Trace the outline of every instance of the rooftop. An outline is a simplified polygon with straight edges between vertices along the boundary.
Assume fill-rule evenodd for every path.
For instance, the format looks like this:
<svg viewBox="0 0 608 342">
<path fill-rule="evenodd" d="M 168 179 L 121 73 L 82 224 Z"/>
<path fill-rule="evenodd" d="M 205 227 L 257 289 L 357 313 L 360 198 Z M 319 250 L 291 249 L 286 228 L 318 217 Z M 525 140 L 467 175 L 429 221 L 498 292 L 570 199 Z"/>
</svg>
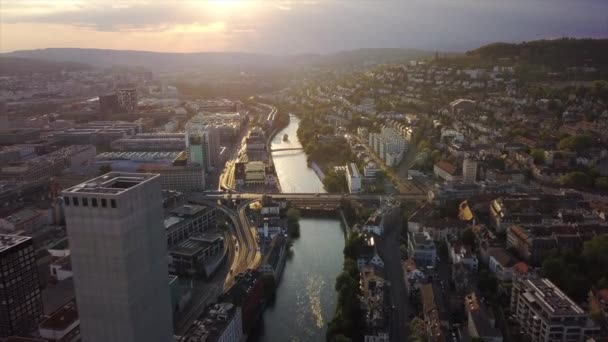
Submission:
<svg viewBox="0 0 608 342">
<path fill-rule="evenodd" d="M 44 329 L 57 330 L 62 330 L 66 329 L 78 319 L 78 313 L 76 304 L 74 300 L 72 300 L 62 307 L 53 313 L 45 320 L 40 324 L 40 328 Z"/>
<path fill-rule="evenodd" d="M 118 195 L 136 186 L 160 176 L 156 174 L 129 173 L 112 172 L 90 180 L 72 187 L 63 191 L 64 194 L 76 193 L 91 194 L 97 194 Z"/>
<path fill-rule="evenodd" d="M 523 281 L 527 288 L 528 299 L 536 302 L 551 314 L 556 315 L 581 315 L 585 312 L 568 297 L 555 285 L 549 280 L 545 278 L 530 278 Z"/>
<path fill-rule="evenodd" d="M 179 341 L 189 341 L 206 342 L 217 341 L 222 335 L 227 327 L 230 323 L 238 309 L 233 304 L 227 303 L 211 304 L 207 309 L 204 316 L 200 319 L 195 321 L 192 326 L 185 335 L 185 339 Z"/>
<path fill-rule="evenodd" d="M 11 248 L 26 241 L 31 239 L 32 238 L 26 236 L 8 235 L 0 235 L 0 252 L 2 252 Z"/>
</svg>

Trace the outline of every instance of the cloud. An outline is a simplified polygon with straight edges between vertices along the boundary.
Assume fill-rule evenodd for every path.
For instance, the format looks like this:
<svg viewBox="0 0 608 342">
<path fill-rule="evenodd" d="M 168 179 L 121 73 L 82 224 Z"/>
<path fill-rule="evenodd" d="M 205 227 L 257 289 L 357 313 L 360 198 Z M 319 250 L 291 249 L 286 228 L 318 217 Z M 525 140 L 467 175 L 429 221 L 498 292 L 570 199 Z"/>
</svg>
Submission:
<svg viewBox="0 0 608 342">
<path fill-rule="evenodd" d="M 93 28 L 100 31 L 118 32 L 123 31 L 131 31 L 140 29 L 144 31 L 159 30 L 175 24 L 189 24 L 197 22 L 211 20 L 202 10 L 193 11 L 188 5 L 163 1 L 150 3 L 121 1 L 116 3 L 92 2 L 83 2 L 57 3 L 65 5 L 59 7 L 48 4 L 40 9 L 28 3 L 21 7 L 13 5 L 3 17 L 4 23 L 34 23 L 59 24 Z"/>
<path fill-rule="evenodd" d="M 365 47 L 413 47 L 434 50 L 465 50 L 494 41 L 519 41 L 550 37 L 573 36 L 606 37 L 608 33 L 608 0 L 391 0 L 377 1 L 355 0 L 292 1 L 250 0 L 115 0 L 92 0 L 22 1 L 0 0 L 0 37 L 3 50 L 26 47 L 79 46 L 94 44 L 109 48 L 118 48 L 127 37 L 141 49 L 166 51 L 171 48 L 187 51 L 201 49 L 223 49 L 273 53 L 327 52 Z M 50 40 L 40 31 L 64 32 L 63 36 Z"/>
</svg>

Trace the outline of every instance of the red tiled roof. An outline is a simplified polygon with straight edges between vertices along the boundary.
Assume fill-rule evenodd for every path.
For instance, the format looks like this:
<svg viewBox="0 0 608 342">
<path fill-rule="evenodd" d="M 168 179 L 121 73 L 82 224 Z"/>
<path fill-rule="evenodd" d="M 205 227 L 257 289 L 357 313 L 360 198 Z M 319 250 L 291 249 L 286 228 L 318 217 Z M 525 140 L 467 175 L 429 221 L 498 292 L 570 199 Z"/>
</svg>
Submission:
<svg viewBox="0 0 608 342">
<path fill-rule="evenodd" d="M 441 161 L 437 163 L 434 165 L 438 167 L 441 169 L 451 175 L 453 175 L 456 173 L 457 169 L 454 165 L 446 161 Z"/>
<path fill-rule="evenodd" d="M 524 262 L 517 262 L 512 268 L 514 271 L 520 274 L 527 274 L 529 271 L 529 266 Z"/>
</svg>

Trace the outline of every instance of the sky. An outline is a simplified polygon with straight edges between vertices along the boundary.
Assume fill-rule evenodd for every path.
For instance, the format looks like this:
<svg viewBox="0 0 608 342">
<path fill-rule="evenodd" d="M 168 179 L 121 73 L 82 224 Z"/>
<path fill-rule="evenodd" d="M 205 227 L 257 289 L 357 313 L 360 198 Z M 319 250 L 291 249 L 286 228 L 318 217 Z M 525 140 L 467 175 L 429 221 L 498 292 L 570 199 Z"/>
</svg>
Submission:
<svg viewBox="0 0 608 342">
<path fill-rule="evenodd" d="M 116 0 L 0 0 L 0 52 L 55 47 L 97 48 L 170 52 L 235 51 L 275 54 L 324 53 L 361 48 L 391 47 L 416 48 L 434 51 L 464 51 L 495 41 L 518 42 L 543 38 L 576 37 L 608 38 L 608 0 L 340 0 L 283 1 L 263 0 L 258 1 L 236 0 Z"/>
</svg>

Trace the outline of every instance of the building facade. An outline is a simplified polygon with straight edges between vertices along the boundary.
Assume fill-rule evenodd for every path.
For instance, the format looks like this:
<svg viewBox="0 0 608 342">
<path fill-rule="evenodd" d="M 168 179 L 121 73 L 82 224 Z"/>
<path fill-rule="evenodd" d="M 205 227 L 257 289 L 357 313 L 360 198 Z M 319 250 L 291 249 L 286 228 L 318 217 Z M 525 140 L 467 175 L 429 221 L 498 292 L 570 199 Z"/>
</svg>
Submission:
<svg viewBox="0 0 608 342">
<path fill-rule="evenodd" d="M 0 267 L 2 286 L 0 293 L 0 338 L 16 335 L 24 335 L 37 329 L 39 323 L 43 317 L 43 307 L 36 263 L 35 252 L 32 238 L 23 236 L 9 235 L 0 235 Z"/>
<path fill-rule="evenodd" d="M 594 324 L 587 313 L 576 304 L 548 279 L 532 277 L 528 278 L 518 278 L 513 283 L 511 298 L 511 311 L 525 333 L 532 342 L 566 341 L 571 342 L 582 342 L 599 332 L 599 327 Z"/>
<path fill-rule="evenodd" d="M 167 247 L 163 219 L 162 196 L 159 175 L 111 172 L 63 191 L 63 195 L 68 236 L 70 244 L 75 286 L 83 340 L 91 342 L 112 341 L 151 341 L 166 342 L 172 339 L 173 333 L 169 285 L 167 281 L 168 270 L 166 257 Z"/>
</svg>

